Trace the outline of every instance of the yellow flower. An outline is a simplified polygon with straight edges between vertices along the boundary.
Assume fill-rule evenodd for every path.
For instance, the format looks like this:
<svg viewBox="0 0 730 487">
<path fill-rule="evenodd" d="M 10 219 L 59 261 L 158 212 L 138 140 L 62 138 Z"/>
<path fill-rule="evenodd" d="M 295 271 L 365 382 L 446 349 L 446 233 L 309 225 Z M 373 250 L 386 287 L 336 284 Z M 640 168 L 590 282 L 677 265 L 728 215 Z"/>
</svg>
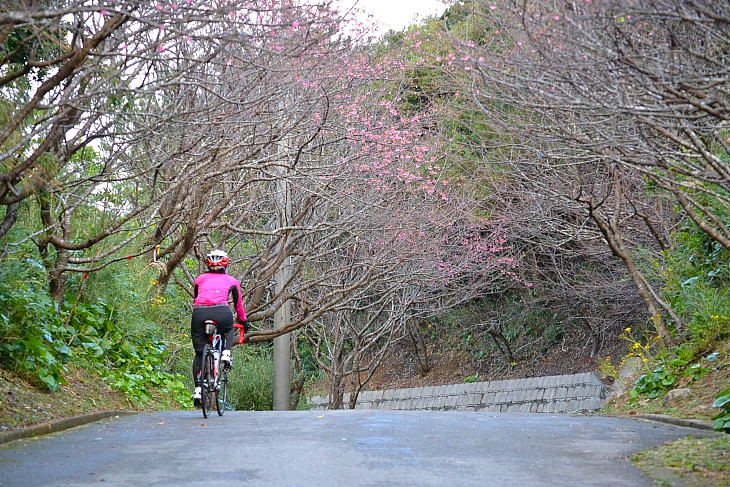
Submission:
<svg viewBox="0 0 730 487">
<path fill-rule="evenodd" d="M 631 327 L 627 328 L 626 327 L 625 332 L 629 333 L 627 332 L 631 332 L 631 328 L 629 328 Z"/>
<path fill-rule="evenodd" d="M 633 346 L 634 349 L 637 349 L 641 347 L 641 344 L 639 342 L 635 342 Z"/>
</svg>

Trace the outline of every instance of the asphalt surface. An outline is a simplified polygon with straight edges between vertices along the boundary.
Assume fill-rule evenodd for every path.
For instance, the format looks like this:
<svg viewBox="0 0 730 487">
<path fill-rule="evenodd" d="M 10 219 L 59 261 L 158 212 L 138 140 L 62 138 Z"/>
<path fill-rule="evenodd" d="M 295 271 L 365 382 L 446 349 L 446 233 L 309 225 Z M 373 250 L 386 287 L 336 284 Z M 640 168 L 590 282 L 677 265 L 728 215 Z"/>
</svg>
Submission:
<svg viewBox="0 0 730 487">
<path fill-rule="evenodd" d="M 202 418 L 200 411 L 149 413 L 107 419 L 39 437 L 15 440 L 0 446 L 0 486 L 209 486 L 438 486 L 649 486 L 653 484 L 629 461 L 633 453 L 691 434 L 714 434 L 706 430 L 627 418 L 541 414 L 511 414 L 503 413 L 349 410 L 343 411 L 251 412 L 228 412 L 222 417 Z"/>
</svg>

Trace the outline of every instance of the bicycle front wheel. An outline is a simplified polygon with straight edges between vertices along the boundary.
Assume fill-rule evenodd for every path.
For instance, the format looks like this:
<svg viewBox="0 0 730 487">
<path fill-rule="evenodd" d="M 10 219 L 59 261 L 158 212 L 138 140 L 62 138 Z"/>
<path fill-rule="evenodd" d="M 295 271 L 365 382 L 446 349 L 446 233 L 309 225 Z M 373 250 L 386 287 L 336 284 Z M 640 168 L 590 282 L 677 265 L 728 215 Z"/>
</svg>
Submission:
<svg viewBox="0 0 730 487">
<path fill-rule="evenodd" d="M 203 354 L 203 361 L 202 368 L 203 378 L 201 386 L 201 407 L 204 418 L 208 417 L 212 409 L 215 391 L 215 368 L 213 355 L 209 345 L 206 345 Z"/>
<path fill-rule="evenodd" d="M 227 372 L 222 371 L 220 375 L 221 379 L 220 382 L 220 386 L 217 392 L 216 409 L 219 416 L 222 416 L 225 410 L 227 397 L 227 387 L 228 379 Z"/>
</svg>

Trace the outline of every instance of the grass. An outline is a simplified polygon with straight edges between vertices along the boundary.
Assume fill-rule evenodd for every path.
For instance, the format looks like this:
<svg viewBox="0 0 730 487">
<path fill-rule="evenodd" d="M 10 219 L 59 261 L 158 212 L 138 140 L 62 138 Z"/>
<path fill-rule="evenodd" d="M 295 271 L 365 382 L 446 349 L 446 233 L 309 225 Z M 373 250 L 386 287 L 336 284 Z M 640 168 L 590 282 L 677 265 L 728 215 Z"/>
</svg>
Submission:
<svg viewBox="0 0 730 487">
<path fill-rule="evenodd" d="M 668 443 L 657 448 L 642 451 L 632 458 L 635 465 L 651 478 L 656 485 L 663 486 L 724 487 L 730 486 L 730 434 L 711 438 L 695 438 L 690 436 Z"/>
<path fill-rule="evenodd" d="M 674 487 L 730 487 L 730 435 L 718 433 L 712 437 L 696 437 L 690 436 L 638 453 L 632 460 L 657 486 Z M 653 400 L 642 398 L 631 402 L 628 394 L 624 394 L 610 401 L 603 410 L 603 414 L 630 416 L 644 414 L 663 414 L 678 418 L 685 418 L 711 422 L 713 416 L 719 413 L 718 409 L 712 407 L 715 397 L 730 386 L 730 363 L 719 363 L 707 374 L 693 381 L 683 378 L 675 387 L 690 389 L 690 394 L 667 402 L 663 396 Z M 715 349 L 726 353 L 730 348 L 730 341 L 725 341 Z M 629 388 L 634 377 L 626 381 Z"/>
</svg>

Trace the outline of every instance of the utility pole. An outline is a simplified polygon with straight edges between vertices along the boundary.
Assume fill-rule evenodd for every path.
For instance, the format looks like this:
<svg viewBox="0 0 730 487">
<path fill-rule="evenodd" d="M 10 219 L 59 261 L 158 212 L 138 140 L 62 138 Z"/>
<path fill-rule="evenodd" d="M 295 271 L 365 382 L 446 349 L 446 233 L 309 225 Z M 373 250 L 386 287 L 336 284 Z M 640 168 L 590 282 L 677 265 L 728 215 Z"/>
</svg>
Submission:
<svg viewBox="0 0 730 487">
<path fill-rule="evenodd" d="M 291 363 L 291 336 L 288 332 L 274 339 L 273 410 L 278 411 L 285 411 L 290 409 Z M 279 218 L 278 224 L 280 229 L 289 227 L 292 218 L 291 187 L 287 177 L 288 168 L 282 166 L 279 179 L 276 183 Z M 290 257 L 286 257 L 275 273 L 275 293 L 280 296 L 285 293 L 291 277 Z M 291 303 L 287 298 L 274 313 L 274 328 L 278 330 L 283 328 L 291 321 Z M 282 235 L 278 247 L 279 252 L 286 252 L 286 244 L 288 239 Z M 281 151 L 282 156 L 285 151 Z"/>
<path fill-rule="evenodd" d="M 289 333 L 274 338 L 274 356 L 273 407 L 275 411 L 284 411 L 290 409 L 291 360 L 291 338 Z M 287 299 L 274 314 L 274 322 L 276 330 L 282 328 L 291 320 L 290 303 Z M 289 277 L 289 272 L 288 257 L 286 262 L 282 264 L 275 274 L 276 284 L 275 286 L 277 294 L 282 293 Z"/>
</svg>

